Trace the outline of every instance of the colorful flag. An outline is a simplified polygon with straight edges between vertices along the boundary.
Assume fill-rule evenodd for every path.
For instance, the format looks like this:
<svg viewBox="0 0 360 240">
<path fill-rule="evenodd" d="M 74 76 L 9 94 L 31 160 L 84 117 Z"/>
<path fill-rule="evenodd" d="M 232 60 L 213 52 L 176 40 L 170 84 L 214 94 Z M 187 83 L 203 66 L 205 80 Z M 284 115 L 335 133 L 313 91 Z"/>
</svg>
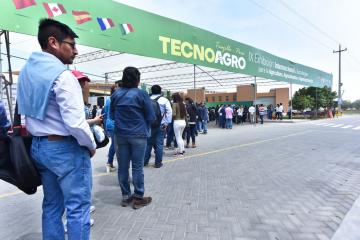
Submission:
<svg viewBox="0 0 360 240">
<path fill-rule="evenodd" d="M 62 4 L 54 3 L 43 3 L 43 5 L 47 12 L 49 17 L 52 18 L 66 13 L 66 11 L 63 6 Z"/>
<path fill-rule="evenodd" d="M 35 5 L 36 5 L 36 4 L 35 0 L 13 0 L 13 2 L 15 5 L 16 9 L 21 9 Z"/>
<path fill-rule="evenodd" d="M 130 34 L 128 33 L 134 32 L 134 29 L 132 25 L 127 23 L 123 23 L 125 24 L 120 24 L 120 28 L 123 35 Z"/>
<path fill-rule="evenodd" d="M 72 11 L 72 13 L 77 23 L 78 24 L 82 24 L 86 22 L 91 21 L 92 19 L 89 13 L 90 12 L 82 11 Z"/>
<path fill-rule="evenodd" d="M 99 24 L 102 31 L 106 30 L 110 28 L 114 27 L 114 23 L 113 23 L 112 19 L 108 18 L 97 18 L 97 20 Z"/>
</svg>

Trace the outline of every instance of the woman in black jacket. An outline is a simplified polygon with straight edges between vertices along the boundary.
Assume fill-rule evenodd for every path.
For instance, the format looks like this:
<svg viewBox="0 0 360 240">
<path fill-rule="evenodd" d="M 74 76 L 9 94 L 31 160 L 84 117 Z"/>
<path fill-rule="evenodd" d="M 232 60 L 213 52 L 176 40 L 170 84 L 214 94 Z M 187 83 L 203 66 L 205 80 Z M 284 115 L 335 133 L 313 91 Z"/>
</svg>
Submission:
<svg viewBox="0 0 360 240">
<path fill-rule="evenodd" d="M 191 136 L 192 144 L 192 148 L 195 148 L 196 146 L 195 142 L 196 128 L 196 124 L 198 116 L 197 109 L 192 99 L 188 97 L 185 99 L 186 103 L 186 108 L 187 112 L 188 122 L 189 127 L 187 129 L 187 143 L 185 147 L 188 148 L 189 148 L 190 138 Z"/>
</svg>

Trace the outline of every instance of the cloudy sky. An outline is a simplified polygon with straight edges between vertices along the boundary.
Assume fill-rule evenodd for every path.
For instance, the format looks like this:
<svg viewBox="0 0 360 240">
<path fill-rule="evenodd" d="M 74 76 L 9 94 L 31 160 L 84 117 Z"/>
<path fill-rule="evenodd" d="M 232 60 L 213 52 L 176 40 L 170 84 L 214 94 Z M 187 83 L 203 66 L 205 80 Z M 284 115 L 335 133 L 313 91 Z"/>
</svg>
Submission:
<svg viewBox="0 0 360 240">
<path fill-rule="evenodd" d="M 359 29 L 360 17 L 359 11 L 360 7 L 360 1 L 356 0 L 305 0 L 299 1 L 291 0 L 181 0 L 163 1 L 159 0 L 116 0 L 120 2 L 141 9 L 193 25 L 263 50 L 286 59 L 328 72 L 333 74 L 333 90 L 337 91 L 338 79 L 338 54 L 334 54 L 332 50 L 338 50 L 340 44 L 348 50 L 342 54 L 342 78 L 344 94 L 343 99 L 353 100 L 360 99 L 360 85 L 358 76 L 360 75 L 360 33 Z M 28 37 L 23 37 L 16 40 L 12 46 L 16 54 L 26 57 L 27 53 L 26 47 L 32 40 L 36 46 L 36 41 Z M 134 59 L 140 66 L 143 60 L 145 67 L 147 59 Z M 104 74 L 100 70 L 96 70 L 96 74 Z M 90 64 L 88 69 L 96 69 Z M 83 51 L 90 51 L 88 48 Z"/>
<path fill-rule="evenodd" d="M 349 50 L 342 53 L 342 78 L 344 94 L 343 98 L 352 100 L 360 99 L 360 33 L 359 29 L 360 17 L 359 11 L 360 7 L 360 1 L 356 0 L 304 0 L 300 1 L 294 0 L 176 0 L 169 1 L 153 0 L 142 1 L 135 0 L 119 0 L 119 2 L 184 22 L 216 33 L 235 40 L 269 52 L 278 56 L 334 74 L 333 89 L 337 91 L 338 77 L 338 54 L 334 54 L 332 50 L 338 50 L 340 44 Z"/>
</svg>

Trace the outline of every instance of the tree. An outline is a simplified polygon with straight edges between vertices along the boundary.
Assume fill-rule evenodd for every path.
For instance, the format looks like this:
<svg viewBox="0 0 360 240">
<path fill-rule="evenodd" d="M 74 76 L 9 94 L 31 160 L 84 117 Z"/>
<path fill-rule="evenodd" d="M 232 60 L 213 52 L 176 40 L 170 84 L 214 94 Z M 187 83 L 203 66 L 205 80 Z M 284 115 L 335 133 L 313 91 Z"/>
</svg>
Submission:
<svg viewBox="0 0 360 240">
<path fill-rule="evenodd" d="M 305 87 L 295 92 L 293 99 L 293 104 L 294 108 L 300 110 L 304 110 L 305 108 L 318 109 L 321 107 L 325 108 L 328 107 L 333 107 L 334 105 L 334 99 L 335 99 L 337 95 L 335 91 L 331 91 L 331 89 L 327 87 L 319 88 L 315 87 L 311 87 L 305 88 Z"/>
<path fill-rule="evenodd" d="M 352 103 L 352 107 L 357 108 L 355 109 L 360 109 L 360 99 L 358 100 L 357 100 Z"/>
<path fill-rule="evenodd" d="M 342 103 L 342 108 L 345 109 L 349 109 L 353 107 L 352 105 L 354 105 L 350 102 L 352 101 L 344 100 Z"/>
</svg>

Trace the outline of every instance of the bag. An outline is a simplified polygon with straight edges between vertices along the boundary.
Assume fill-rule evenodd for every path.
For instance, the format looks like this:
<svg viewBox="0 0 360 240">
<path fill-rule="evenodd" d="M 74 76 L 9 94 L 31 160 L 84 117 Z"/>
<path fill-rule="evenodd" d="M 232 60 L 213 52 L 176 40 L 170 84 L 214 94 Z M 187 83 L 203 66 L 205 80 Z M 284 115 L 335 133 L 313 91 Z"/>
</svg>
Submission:
<svg viewBox="0 0 360 240">
<path fill-rule="evenodd" d="M 105 133 L 104 129 L 102 128 L 98 125 L 94 125 L 91 127 L 92 133 L 93 131 L 95 141 L 97 146 L 97 148 L 101 148 L 106 146 L 109 142 L 109 138 L 108 137 Z"/>
<path fill-rule="evenodd" d="M 162 118 L 160 106 L 158 102 L 158 100 L 161 96 L 158 97 L 154 99 L 150 99 L 152 100 L 152 105 L 155 113 L 156 119 L 151 125 L 151 128 L 154 129 L 159 128 L 161 124 Z"/>
<path fill-rule="evenodd" d="M 2 149 L 1 147 L 1 159 L 0 163 L 1 167 L 0 172 L 0 179 L 14 185 L 24 192 L 29 195 L 36 193 L 37 187 L 41 185 L 41 179 L 34 163 L 31 157 L 30 150 L 31 149 L 32 137 L 28 134 L 24 134 L 25 128 L 21 126 L 21 117 L 18 113 L 17 104 L 16 104 L 14 116 L 14 121 L 13 134 L 10 136 L 8 136 L 3 140 L 4 144 Z"/>
</svg>

